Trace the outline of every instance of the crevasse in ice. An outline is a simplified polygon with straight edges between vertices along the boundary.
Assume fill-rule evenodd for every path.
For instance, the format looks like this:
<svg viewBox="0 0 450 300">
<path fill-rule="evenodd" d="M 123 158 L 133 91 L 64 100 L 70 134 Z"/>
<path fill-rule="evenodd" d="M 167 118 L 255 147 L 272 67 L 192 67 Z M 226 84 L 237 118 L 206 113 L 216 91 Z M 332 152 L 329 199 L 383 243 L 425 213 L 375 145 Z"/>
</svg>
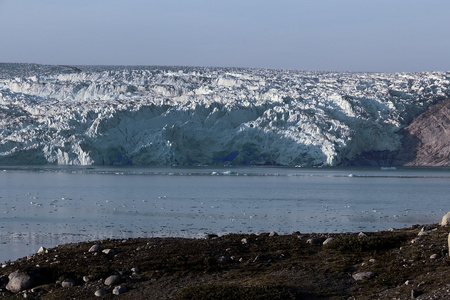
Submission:
<svg viewBox="0 0 450 300">
<path fill-rule="evenodd" d="M 400 131 L 411 119 L 437 100 L 449 97 L 450 72 L 392 73 L 319 72 L 260 69 L 182 67 L 48 66 L 32 64 L 0 64 L 0 164 L 135 165 L 181 166 L 186 165 L 248 165 L 271 164 L 291 166 L 335 166 L 367 151 L 397 151 L 401 145 Z"/>
</svg>

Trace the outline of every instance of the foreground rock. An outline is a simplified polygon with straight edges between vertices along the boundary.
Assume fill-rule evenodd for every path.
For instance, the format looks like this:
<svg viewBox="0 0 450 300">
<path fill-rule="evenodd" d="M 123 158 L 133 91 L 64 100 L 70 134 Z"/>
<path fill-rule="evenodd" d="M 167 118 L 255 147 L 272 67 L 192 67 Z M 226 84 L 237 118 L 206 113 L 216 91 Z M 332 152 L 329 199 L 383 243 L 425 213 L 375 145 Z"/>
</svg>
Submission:
<svg viewBox="0 0 450 300">
<path fill-rule="evenodd" d="M 450 224 L 450 212 L 447 213 L 447 214 L 443 216 L 441 223 L 441 226 L 446 226 Z"/>
<path fill-rule="evenodd" d="M 413 295 L 417 299 L 446 299 L 450 259 L 448 252 L 448 228 L 435 224 L 425 227 L 416 225 L 410 228 L 380 232 L 366 232 L 363 238 L 357 233 L 317 235 L 294 233 L 289 235 L 251 234 L 231 234 L 210 239 L 155 238 L 97 241 L 97 252 L 88 252 L 93 242 L 62 245 L 51 249 L 44 255 L 35 255 L 12 262 L 0 269 L 0 297 L 12 297 L 28 295 L 40 299 L 91 299 L 97 297 L 117 297 L 121 299 L 174 299 L 179 300 L 194 299 L 256 299 L 410 299 Z M 100 249 L 115 249 L 114 255 L 102 253 Z M 324 245 L 323 235 L 333 239 Z M 307 243 L 319 237 L 323 242 Z M 420 232 L 428 232 L 414 242 Z M 36 284 L 32 279 L 40 279 Z"/>
<path fill-rule="evenodd" d="M 32 288 L 36 283 L 36 279 L 35 279 L 27 273 L 23 272 L 17 270 L 10 274 L 8 277 L 9 280 L 7 286 L 6 284 L 6 289 L 12 292 L 19 292 L 28 289 Z"/>
</svg>

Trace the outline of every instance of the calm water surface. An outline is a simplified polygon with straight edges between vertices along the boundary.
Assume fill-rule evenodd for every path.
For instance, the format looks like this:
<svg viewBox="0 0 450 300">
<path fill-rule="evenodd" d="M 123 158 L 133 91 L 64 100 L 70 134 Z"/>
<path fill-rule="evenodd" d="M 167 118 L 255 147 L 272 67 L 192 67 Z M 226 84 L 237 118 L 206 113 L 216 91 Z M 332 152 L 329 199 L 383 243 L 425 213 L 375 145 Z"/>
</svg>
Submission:
<svg viewBox="0 0 450 300">
<path fill-rule="evenodd" d="M 404 168 L 395 170 L 363 169 L 242 168 L 216 169 L 209 168 L 179 169 L 102 168 L 70 167 L 2 167 L 0 171 L 0 262 L 34 253 L 42 246 L 49 247 L 64 243 L 109 238 L 180 236 L 187 237 L 202 237 L 207 233 L 257 233 L 275 231 L 279 233 L 306 232 L 348 232 L 371 231 L 405 227 L 414 224 L 438 223 L 443 215 L 450 210 L 450 169 L 418 169 Z"/>
</svg>

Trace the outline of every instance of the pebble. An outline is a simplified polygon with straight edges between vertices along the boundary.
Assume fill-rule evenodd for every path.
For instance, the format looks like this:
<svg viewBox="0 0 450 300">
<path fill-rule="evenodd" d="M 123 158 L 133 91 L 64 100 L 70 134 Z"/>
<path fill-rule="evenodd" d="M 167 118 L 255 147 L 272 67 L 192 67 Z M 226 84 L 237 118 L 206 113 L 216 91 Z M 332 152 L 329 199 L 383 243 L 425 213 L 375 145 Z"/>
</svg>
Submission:
<svg viewBox="0 0 450 300">
<path fill-rule="evenodd" d="M 37 252 L 37 254 L 41 254 L 48 253 L 48 250 L 44 247 L 41 246 Z"/>
<path fill-rule="evenodd" d="M 133 275 L 139 274 L 140 272 L 139 268 L 131 268 L 131 271 Z"/>
<path fill-rule="evenodd" d="M 95 291 L 94 295 L 97 297 L 101 297 L 106 295 L 108 293 L 104 290 L 102 289 L 98 289 L 100 290 Z"/>
<path fill-rule="evenodd" d="M 111 292 L 115 295 L 119 295 L 125 293 L 127 290 L 125 286 L 116 286 L 113 290 L 113 292 Z"/>
<path fill-rule="evenodd" d="M 432 254 L 430 257 L 430 259 L 436 259 L 440 256 L 437 254 Z"/>
<path fill-rule="evenodd" d="M 227 260 L 225 256 L 221 256 L 217 261 L 219 264 L 223 265 L 227 263 Z"/>
<path fill-rule="evenodd" d="M 71 287 L 75 286 L 75 284 L 74 280 L 70 279 L 67 279 L 65 280 L 61 283 L 62 287 L 67 288 L 67 287 Z"/>
<path fill-rule="evenodd" d="M 100 245 L 96 244 L 92 246 L 91 247 L 88 251 L 89 252 L 97 252 L 101 250 L 102 248 Z"/>
<path fill-rule="evenodd" d="M 361 231 L 358 235 L 359 238 L 362 238 L 367 237 L 367 234 L 366 234 L 362 232 Z"/>
<path fill-rule="evenodd" d="M 28 298 L 32 299 L 35 298 L 35 295 L 32 293 L 25 291 L 23 294 L 23 298 Z"/>
<path fill-rule="evenodd" d="M 101 251 L 103 252 L 102 253 L 109 255 L 107 254 L 113 254 L 116 252 L 112 249 L 105 249 Z"/>
<path fill-rule="evenodd" d="M 330 237 L 326 239 L 323 243 L 323 245 L 325 245 L 330 243 L 335 239 L 332 237 Z"/>
<path fill-rule="evenodd" d="M 107 278 L 106 279 L 104 283 L 106 285 L 115 285 L 120 283 L 121 281 L 121 277 L 118 275 L 112 275 Z"/>
<path fill-rule="evenodd" d="M 353 278 L 358 281 L 366 279 L 370 279 L 374 277 L 375 277 L 375 273 L 371 272 L 360 272 L 352 275 Z"/>
<path fill-rule="evenodd" d="M 277 236 L 278 236 L 278 233 L 274 231 L 270 232 L 269 235 L 270 237 Z"/>
<path fill-rule="evenodd" d="M 307 243 L 312 244 L 321 244 L 327 239 L 320 237 L 313 237 L 315 238 L 311 238 L 307 240 Z"/>
<path fill-rule="evenodd" d="M 244 239 L 241 239 L 241 243 L 244 244 L 248 244 L 248 240 L 246 238 L 242 238 Z"/>
</svg>

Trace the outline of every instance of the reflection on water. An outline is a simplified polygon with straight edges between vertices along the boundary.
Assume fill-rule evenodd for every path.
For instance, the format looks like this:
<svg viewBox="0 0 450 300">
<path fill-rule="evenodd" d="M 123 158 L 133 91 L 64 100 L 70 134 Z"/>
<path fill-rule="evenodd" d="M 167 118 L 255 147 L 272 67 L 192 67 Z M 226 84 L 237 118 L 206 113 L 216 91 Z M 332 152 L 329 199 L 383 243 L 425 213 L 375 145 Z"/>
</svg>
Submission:
<svg viewBox="0 0 450 300">
<path fill-rule="evenodd" d="M 213 169 L 209 168 L 178 169 L 130 168 L 33 167 L 3 167 L 0 173 L 0 200 L 1 226 L 0 262 L 36 252 L 40 246 L 50 247 L 64 243 L 109 238 L 165 236 L 201 237 L 206 233 L 224 234 L 232 232 L 255 233 L 275 231 L 280 233 L 305 232 L 344 232 L 370 231 L 402 227 L 420 223 L 436 223 L 449 210 L 447 196 L 450 191 L 450 173 L 448 169 L 411 169 L 405 168 L 393 170 L 367 169 L 346 169 L 246 168 Z"/>
</svg>

